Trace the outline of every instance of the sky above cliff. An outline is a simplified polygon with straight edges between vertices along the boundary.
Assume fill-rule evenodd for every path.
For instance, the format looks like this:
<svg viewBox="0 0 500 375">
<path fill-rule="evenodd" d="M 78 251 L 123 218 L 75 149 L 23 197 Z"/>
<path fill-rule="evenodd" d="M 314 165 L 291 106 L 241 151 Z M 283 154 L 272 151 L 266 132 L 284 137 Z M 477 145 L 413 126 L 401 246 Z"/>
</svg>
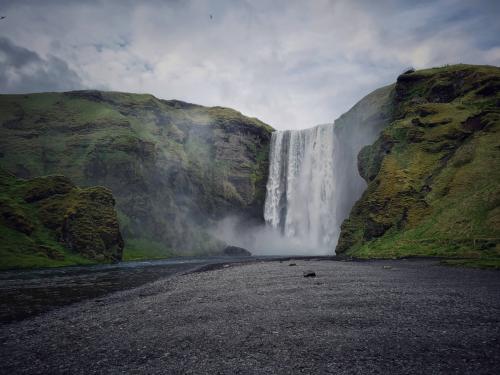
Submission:
<svg viewBox="0 0 500 375">
<path fill-rule="evenodd" d="M 151 93 L 162 99 L 177 99 L 200 104 L 232 107 L 249 116 L 255 116 L 279 129 L 305 128 L 320 123 L 331 122 L 372 90 L 393 82 L 406 67 L 420 68 L 459 63 L 500 65 L 500 1 L 477 0 L 403 1 L 328 1 L 324 0 L 242 1 L 127 1 L 0 0 L 0 15 L 6 17 L 0 21 L 0 93 L 17 93 L 95 88 L 108 90 Z"/>
</svg>

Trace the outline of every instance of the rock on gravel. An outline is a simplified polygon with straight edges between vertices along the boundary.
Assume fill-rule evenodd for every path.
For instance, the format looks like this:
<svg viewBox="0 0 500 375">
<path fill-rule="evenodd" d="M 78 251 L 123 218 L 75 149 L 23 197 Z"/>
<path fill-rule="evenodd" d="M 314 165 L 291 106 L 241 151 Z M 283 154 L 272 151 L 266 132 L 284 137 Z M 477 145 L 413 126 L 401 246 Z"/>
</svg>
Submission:
<svg viewBox="0 0 500 375">
<path fill-rule="evenodd" d="M 243 248 L 235 246 L 226 246 L 223 250 L 223 255 L 234 256 L 250 256 L 252 255 L 251 252 Z"/>
<path fill-rule="evenodd" d="M 307 271 L 304 271 L 303 274 L 304 277 L 316 277 L 316 273 L 314 271 L 310 271 L 311 270 Z"/>
<path fill-rule="evenodd" d="M 6 374 L 26 373 L 33 374 L 370 374 L 380 373 L 403 374 L 433 374 L 450 373 L 489 374 L 500 373 L 500 272 L 447 268 L 428 261 L 341 262 L 328 261 L 298 262 L 296 268 L 277 262 L 264 262 L 172 277 L 139 288 L 76 304 L 23 321 L 0 326 L 0 372 Z M 321 283 L 302 276 L 300 268 L 313 268 L 321 277 Z M 384 265 L 393 266 L 390 273 L 383 269 Z"/>
</svg>

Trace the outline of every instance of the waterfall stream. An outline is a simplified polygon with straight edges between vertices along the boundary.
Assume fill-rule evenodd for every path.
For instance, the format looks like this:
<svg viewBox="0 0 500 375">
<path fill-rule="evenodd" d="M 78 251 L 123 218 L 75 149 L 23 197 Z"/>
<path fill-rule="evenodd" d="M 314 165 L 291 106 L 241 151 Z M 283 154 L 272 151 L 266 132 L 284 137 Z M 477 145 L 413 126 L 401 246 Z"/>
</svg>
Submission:
<svg viewBox="0 0 500 375">
<path fill-rule="evenodd" d="M 338 156 L 338 141 L 332 124 L 314 126 L 310 129 L 277 131 L 272 134 L 270 156 L 270 164 L 264 213 L 264 217 L 267 225 L 280 232 L 282 236 L 292 239 L 308 254 L 333 254 L 338 239 L 340 224 L 338 220 L 338 203 L 340 199 L 335 167 Z"/>
</svg>

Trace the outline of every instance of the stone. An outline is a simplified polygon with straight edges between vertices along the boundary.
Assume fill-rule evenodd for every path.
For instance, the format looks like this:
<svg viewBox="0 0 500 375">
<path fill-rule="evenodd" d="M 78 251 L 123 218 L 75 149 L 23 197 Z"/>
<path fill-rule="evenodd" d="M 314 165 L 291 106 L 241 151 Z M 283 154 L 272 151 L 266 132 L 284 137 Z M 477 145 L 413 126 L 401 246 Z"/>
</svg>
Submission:
<svg viewBox="0 0 500 375">
<path fill-rule="evenodd" d="M 223 251 L 223 255 L 232 256 L 250 256 L 252 255 L 251 252 L 245 249 L 240 247 L 234 246 L 228 245 L 230 246 L 226 246 Z"/>
<path fill-rule="evenodd" d="M 316 277 L 316 273 L 314 271 L 308 270 L 309 271 L 304 271 L 303 273 L 303 277 Z"/>
</svg>

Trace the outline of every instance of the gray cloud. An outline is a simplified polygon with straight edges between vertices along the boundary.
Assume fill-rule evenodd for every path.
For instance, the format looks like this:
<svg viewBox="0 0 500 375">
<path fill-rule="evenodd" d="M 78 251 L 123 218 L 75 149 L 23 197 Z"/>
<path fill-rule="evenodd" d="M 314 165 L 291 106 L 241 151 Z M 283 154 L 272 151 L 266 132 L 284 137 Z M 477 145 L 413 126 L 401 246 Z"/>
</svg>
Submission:
<svg viewBox="0 0 500 375">
<path fill-rule="evenodd" d="M 0 87 L 6 92 L 17 93 L 70 90 L 82 87 L 81 81 L 78 75 L 67 66 L 66 62 L 55 56 L 49 56 L 48 59 L 42 59 L 37 53 L 25 48 L 15 45 L 8 38 L 0 37 Z"/>
<path fill-rule="evenodd" d="M 225 0 L 147 1 L 93 1 L 89 2 L 56 0 L 38 1 L 19 0 L 6 3 L 3 12 L 9 17 L 0 26 L 0 32 L 18 45 L 30 50 L 46 63 L 44 70 L 50 69 L 52 58 L 67 63 L 67 68 L 80 78 L 82 86 L 137 92 L 148 92 L 165 99 L 175 98 L 206 105 L 221 105 L 236 108 L 245 114 L 258 117 L 278 128 L 304 128 L 319 123 L 331 122 L 371 90 L 394 81 L 399 73 L 407 66 L 421 68 L 450 63 L 500 64 L 500 49 L 499 2 L 483 0 L 472 2 L 464 0 L 412 1 L 383 0 L 379 1 L 317 0 L 237 1 Z M 35 77 L 28 75 L 25 83 L 17 82 L 27 91 L 40 90 L 29 81 Z M 1 86 L 0 91 L 9 92 L 14 89 Z"/>
</svg>

